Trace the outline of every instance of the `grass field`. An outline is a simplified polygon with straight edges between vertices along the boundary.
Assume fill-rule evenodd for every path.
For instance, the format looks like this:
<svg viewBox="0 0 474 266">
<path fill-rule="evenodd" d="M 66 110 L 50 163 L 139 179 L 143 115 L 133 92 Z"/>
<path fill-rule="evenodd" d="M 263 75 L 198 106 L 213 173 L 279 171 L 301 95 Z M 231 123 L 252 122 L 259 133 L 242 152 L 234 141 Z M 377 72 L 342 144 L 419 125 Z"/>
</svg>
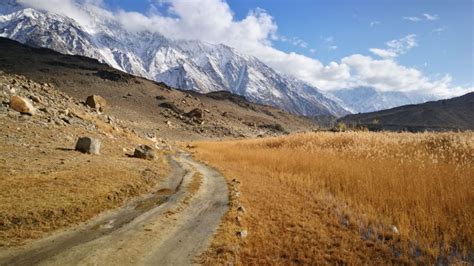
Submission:
<svg viewBox="0 0 474 266">
<path fill-rule="evenodd" d="M 196 144 L 195 156 L 220 170 L 230 179 L 236 178 L 241 181 L 241 201 L 249 213 L 243 216 L 242 226 L 248 229 L 249 234 L 237 253 L 230 248 L 221 249 L 212 254 L 206 254 L 209 262 L 220 262 L 231 253 L 240 263 L 312 263 L 319 262 L 342 263 L 410 263 L 417 262 L 432 263 L 439 260 L 473 259 L 474 241 L 474 133 L 374 133 L 364 132 L 330 133 L 321 132 L 262 139 L 216 142 L 201 142 Z M 215 240 L 216 244 L 230 234 L 224 229 L 235 230 L 231 219 L 227 219 Z"/>
</svg>

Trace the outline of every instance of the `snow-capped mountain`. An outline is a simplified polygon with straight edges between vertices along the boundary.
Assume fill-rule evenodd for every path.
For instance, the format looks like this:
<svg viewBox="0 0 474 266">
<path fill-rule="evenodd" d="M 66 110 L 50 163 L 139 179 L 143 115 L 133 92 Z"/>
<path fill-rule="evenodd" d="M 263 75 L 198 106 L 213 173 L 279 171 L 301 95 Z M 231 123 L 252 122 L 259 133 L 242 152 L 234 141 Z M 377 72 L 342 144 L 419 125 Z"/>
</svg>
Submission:
<svg viewBox="0 0 474 266">
<path fill-rule="evenodd" d="M 225 90 L 246 97 L 249 101 L 275 106 L 292 113 L 309 116 L 320 115 L 330 115 L 341 116 L 349 112 L 329 96 L 321 92 L 316 88 L 302 81 L 289 77 L 277 72 L 254 57 L 243 54 L 232 48 L 221 44 L 211 44 L 198 41 L 172 40 L 160 34 L 146 31 L 137 32 L 127 31 L 115 20 L 95 14 L 93 10 L 86 10 L 92 19 L 91 25 L 83 25 L 72 19 L 56 14 L 23 7 L 12 0 L 4 0 L 0 5 L 0 36 L 16 40 L 29 45 L 48 48 L 64 53 L 81 55 L 97 59 L 123 71 L 165 83 L 173 87 L 207 93 L 207 92 Z"/>
<path fill-rule="evenodd" d="M 337 98 L 334 98 L 341 106 L 353 113 L 362 113 L 382 110 L 410 104 L 416 104 L 439 99 L 439 97 L 435 97 L 434 95 L 422 94 L 414 92 L 386 91 L 380 91 L 370 87 L 356 87 L 358 88 L 341 89 L 330 92 Z"/>
</svg>

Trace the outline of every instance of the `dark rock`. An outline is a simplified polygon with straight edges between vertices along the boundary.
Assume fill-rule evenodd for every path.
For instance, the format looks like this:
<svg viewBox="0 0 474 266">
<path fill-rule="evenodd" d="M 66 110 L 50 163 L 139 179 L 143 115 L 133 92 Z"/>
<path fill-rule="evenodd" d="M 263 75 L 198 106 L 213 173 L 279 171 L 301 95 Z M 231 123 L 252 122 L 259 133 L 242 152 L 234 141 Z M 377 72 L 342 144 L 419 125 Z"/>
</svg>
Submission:
<svg viewBox="0 0 474 266">
<path fill-rule="evenodd" d="M 172 103 L 170 102 L 165 102 L 160 104 L 159 103 L 159 107 L 165 108 L 171 110 L 176 113 L 179 114 L 184 113 L 181 110 Z"/>
<path fill-rule="evenodd" d="M 152 160 L 155 158 L 155 154 L 153 150 L 154 149 L 147 145 L 141 145 L 137 147 L 134 152 L 133 157 L 150 160 Z"/>
<path fill-rule="evenodd" d="M 203 118 L 203 111 L 201 109 L 197 108 L 194 109 L 190 111 L 191 112 L 186 113 L 186 116 L 190 118 L 196 118 L 200 120 L 204 119 Z"/>
<path fill-rule="evenodd" d="M 80 137 L 77 141 L 76 143 L 75 150 L 85 153 L 94 154 L 99 154 L 100 152 L 100 148 L 101 144 L 100 140 L 94 138 L 86 137 Z"/>
</svg>

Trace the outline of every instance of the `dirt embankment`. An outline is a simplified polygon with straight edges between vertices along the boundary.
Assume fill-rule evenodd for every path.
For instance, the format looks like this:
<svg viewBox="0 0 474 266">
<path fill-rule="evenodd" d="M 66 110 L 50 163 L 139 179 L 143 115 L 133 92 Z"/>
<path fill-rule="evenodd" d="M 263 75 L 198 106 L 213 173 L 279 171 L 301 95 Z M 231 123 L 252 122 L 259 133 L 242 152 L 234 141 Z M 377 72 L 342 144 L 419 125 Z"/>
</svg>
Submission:
<svg viewBox="0 0 474 266">
<path fill-rule="evenodd" d="M 128 199 L 147 192 L 163 179 L 168 170 L 163 154 L 159 151 L 155 162 L 128 157 L 139 143 L 153 144 L 150 140 L 141 138 L 123 126 L 125 122 L 107 114 L 100 114 L 85 105 L 78 100 L 56 90 L 52 85 L 36 83 L 21 76 L 0 74 L 0 144 L 0 222 L 0 246 L 9 246 L 21 244 L 30 239 L 38 238 L 53 230 L 67 227 L 89 219 L 102 211 L 120 206 Z M 97 138 L 101 143 L 100 155 L 83 154 L 74 150 L 76 140 L 82 136 Z M 34 115 L 22 114 L 11 107 L 11 100 L 15 94 L 30 102 L 34 109 Z"/>
</svg>

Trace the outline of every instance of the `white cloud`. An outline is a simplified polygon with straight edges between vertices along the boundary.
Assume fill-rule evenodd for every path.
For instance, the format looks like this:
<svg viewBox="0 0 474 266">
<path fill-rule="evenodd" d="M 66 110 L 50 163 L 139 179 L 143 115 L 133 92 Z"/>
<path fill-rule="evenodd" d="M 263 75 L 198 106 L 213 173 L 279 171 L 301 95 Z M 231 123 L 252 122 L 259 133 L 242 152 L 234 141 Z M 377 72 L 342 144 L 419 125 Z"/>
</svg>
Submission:
<svg viewBox="0 0 474 266">
<path fill-rule="evenodd" d="M 278 40 L 284 42 L 289 43 L 295 46 L 302 48 L 309 48 L 309 44 L 303 40 L 299 38 L 295 37 L 291 38 L 283 36 L 281 36 L 277 37 Z"/>
<path fill-rule="evenodd" d="M 357 54 L 342 59 L 341 62 L 352 69 L 351 77 L 352 85 L 357 86 L 372 86 L 381 90 L 392 91 L 418 91 L 433 94 L 442 97 L 450 97 L 467 93 L 474 90 L 474 88 L 465 88 L 456 86 L 452 86 L 452 77 L 449 75 L 445 75 L 438 79 L 432 80 L 427 77 L 420 71 L 416 69 L 400 65 L 394 61 L 389 59 L 375 60 L 368 56 Z"/>
<path fill-rule="evenodd" d="M 381 22 L 379 21 L 371 21 L 370 23 L 370 27 L 374 27 L 381 24 Z"/>
<path fill-rule="evenodd" d="M 392 59 L 406 53 L 409 50 L 417 45 L 416 38 L 415 40 L 416 36 L 415 34 L 410 34 L 406 36 L 399 39 L 389 40 L 391 41 L 386 42 L 387 49 L 374 48 L 370 48 L 369 51 L 376 55 L 386 59 Z"/>
<path fill-rule="evenodd" d="M 441 34 L 447 30 L 447 27 L 445 26 L 441 26 L 443 27 L 439 27 L 432 30 L 432 32 L 439 34 Z"/>
<path fill-rule="evenodd" d="M 93 19 L 77 5 L 91 9 L 101 15 L 119 22 L 128 30 L 137 31 L 147 30 L 152 31 L 157 31 L 169 38 L 180 39 L 196 39 L 212 43 L 221 43 L 234 47 L 242 52 L 255 56 L 270 66 L 281 72 L 294 76 L 324 90 L 328 90 L 358 86 L 371 86 L 381 90 L 418 90 L 427 91 L 444 96 L 451 96 L 472 90 L 474 88 L 453 87 L 451 76 L 447 75 L 441 77 L 429 78 L 417 69 L 403 66 L 393 60 L 397 56 L 406 52 L 416 45 L 415 35 L 409 35 L 397 40 L 387 41 L 385 49 L 373 48 L 369 50 L 383 59 L 378 59 L 358 54 L 348 56 L 343 58 L 338 62 L 332 62 L 325 64 L 316 59 L 292 52 L 288 53 L 279 50 L 272 46 L 272 42 L 280 38 L 277 33 L 278 27 L 272 16 L 264 10 L 258 8 L 250 12 L 241 20 L 236 19 L 228 4 L 222 0 L 207 0 L 193 1 L 171 0 L 155 0 L 156 5 L 162 5 L 160 9 L 151 7 L 146 14 L 121 10 L 115 11 L 106 10 L 100 0 L 17 0 L 28 6 L 69 16 L 88 27 Z M 333 35 L 321 38 L 327 48 L 336 48 Z M 301 39 L 293 39 L 293 43 L 301 47 L 306 46 L 311 53 L 317 52 Z"/>
<path fill-rule="evenodd" d="M 393 58 L 397 57 L 397 54 L 395 52 L 385 49 L 374 48 L 370 48 L 369 51 L 376 55 L 381 57 L 384 58 Z"/>
<path fill-rule="evenodd" d="M 327 50 L 332 51 L 336 50 L 338 47 L 338 46 L 334 44 L 335 40 L 336 39 L 332 36 L 327 36 L 329 37 L 321 37 L 321 38 L 325 44 Z"/>
<path fill-rule="evenodd" d="M 438 18 L 440 17 L 436 14 L 423 13 L 422 15 L 418 17 L 419 16 L 411 16 L 403 17 L 404 20 L 408 20 L 413 22 L 428 21 L 432 21 L 440 19 Z"/>
<path fill-rule="evenodd" d="M 418 22 L 422 20 L 422 18 L 412 16 L 410 17 L 403 17 L 404 20 L 410 20 L 408 21 Z"/>
<path fill-rule="evenodd" d="M 432 14 L 424 13 L 423 16 L 424 16 L 426 20 L 438 20 L 439 18 L 440 17 L 436 14 L 430 15 Z"/>
</svg>

